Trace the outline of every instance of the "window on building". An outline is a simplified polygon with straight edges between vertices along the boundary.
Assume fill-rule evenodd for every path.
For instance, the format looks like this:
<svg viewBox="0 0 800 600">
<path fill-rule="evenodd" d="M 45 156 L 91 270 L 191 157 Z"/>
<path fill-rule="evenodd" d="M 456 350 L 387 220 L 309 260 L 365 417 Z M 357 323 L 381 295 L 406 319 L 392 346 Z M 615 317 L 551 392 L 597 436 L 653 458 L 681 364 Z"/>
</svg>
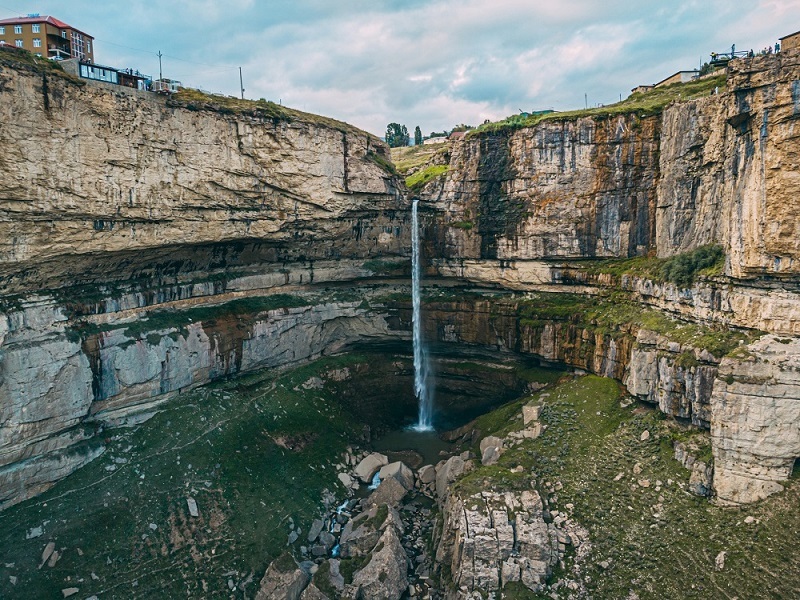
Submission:
<svg viewBox="0 0 800 600">
<path fill-rule="evenodd" d="M 32 27 L 32 33 L 40 33 L 40 25 L 38 24 L 33 24 Z"/>
<path fill-rule="evenodd" d="M 86 43 L 86 53 L 89 54 L 91 53 L 91 41 L 87 40 Z"/>
<path fill-rule="evenodd" d="M 17 34 L 21 34 L 22 32 L 22 26 L 20 25 L 15 25 L 14 28 L 14 33 Z"/>
<path fill-rule="evenodd" d="M 68 37 L 67 32 L 66 30 L 62 30 L 61 35 L 63 36 L 61 37 L 66 39 Z"/>
<path fill-rule="evenodd" d="M 86 55 L 85 51 L 85 47 L 84 38 L 80 33 L 72 32 L 72 56 L 77 58 L 84 59 Z"/>
<path fill-rule="evenodd" d="M 41 39 L 39 38 L 34 38 L 33 41 L 33 47 L 37 48 L 41 47 Z"/>
<path fill-rule="evenodd" d="M 18 38 L 15 42 L 16 47 L 21 48 L 23 47 L 23 40 L 19 39 Z"/>
<path fill-rule="evenodd" d="M 0 35 L 5 35 L 5 28 L 4 26 L 0 26 Z"/>
</svg>

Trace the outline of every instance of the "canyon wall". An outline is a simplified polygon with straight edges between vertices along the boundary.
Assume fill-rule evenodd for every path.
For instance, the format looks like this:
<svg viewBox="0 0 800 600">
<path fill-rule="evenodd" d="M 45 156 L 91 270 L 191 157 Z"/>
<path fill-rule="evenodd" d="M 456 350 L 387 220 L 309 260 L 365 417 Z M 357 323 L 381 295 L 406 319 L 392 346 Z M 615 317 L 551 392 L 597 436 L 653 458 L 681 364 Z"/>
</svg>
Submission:
<svg viewBox="0 0 800 600">
<path fill-rule="evenodd" d="M 728 67 L 726 84 L 702 98 L 674 102 L 654 117 L 633 108 L 630 113 L 547 119 L 527 128 L 502 128 L 474 133 L 452 144 L 447 172 L 420 190 L 431 274 L 525 292 L 572 292 L 600 296 L 623 291 L 625 298 L 689 321 L 796 336 L 800 333 L 800 208 L 796 200 L 800 64 L 800 52 L 790 52 L 733 61 Z M 565 348 L 541 344 L 541 333 L 535 335 L 536 353 L 624 380 L 632 393 L 657 404 L 668 413 L 712 428 L 716 461 L 715 487 L 721 502 L 751 502 L 772 493 L 791 473 L 800 436 L 793 413 L 800 400 L 791 375 L 767 374 L 760 356 L 781 355 L 778 338 L 794 345 L 796 337 L 766 338 L 741 349 L 759 364 L 759 391 L 743 391 L 735 382 L 749 381 L 753 366 L 734 357 L 723 359 L 725 377 L 717 375 L 719 355 L 686 371 L 667 358 L 673 342 L 651 343 L 644 327 L 633 350 L 622 348 L 621 371 L 610 366 L 612 350 L 604 339 Z M 605 274 L 583 259 L 647 257 L 663 259 L 713 244 L 723 247 L 726 258 L 723 271 L 685 286 L 612 267 Z M 485 338 L 501 346 L 510 340 L 509 330 L 502 325 Z M 581 357 L 569 356 L 578 347 L 596 349 Z M 797 372 L 785 359 L 781 373 Z M 776 408 L 761 410 L 762 404 L 771 402 Z"/>
<path fill-rule="evenodd" d="M 404 268 L 409 252 L 408 204 L 397 179 L 387 171 L 388 149 L 379 139 L 346 124 L 261 102 L 232 108 L 215 104 L 212 97 L 181 99 L 89 84 L 66 75 L 51 63 L 24 62 L 12 52 L 1 52 L 0 63 L 0 141 L 6 149 L 0 163 L 0 508 L 38 493 L 102 451 L 102 426 L 143 420 L 174 394 L 234 373 L 289 364 L 337 351 L 352 340 L 388 335 L 384 318 L 360 306 L 363 299 L 330 292 L 304 297 L 271 294 L 313 284 L 325 286 Z"/>
<path fill-rule="evenodd" d="M 227 111 L 208 102 L 193 103 L 86 84 L 44 67 L 34 70 L 12 65 L 0 55 L 0 142 L 6 149 L 0 160 L 0 291 L 8 293 L 86 282 L 219 269 L 251 263 L 333 259 L 404 254 L 408 246 L 404 201 L 396 181 L 380 164 L 388 160 L 387 147 L 378 139 L 343 123 L 285 109 Z"/>
<path fill-rule="evenodd" d="M 628 114 L 545 120 L 529 128 L 482 132 L 453 144 L 447 175 L 424 188 L 419 196 L 437 216 L 431 221 L 430 254 L 442 259 L 487 261 L 503 265 L 519 261 L 651 255 L 666 257 L 712 243 L 723 245 L 728 259 L 725 273 L 740 280 L 766 275 L 790 280 L 800 274 L 800 210 L 797 205 L 797 138 L 798 92 L 796 81 L 800 79 L 800 52 L 787 53 L 733 61 L 729 67 L 727 89 L 703 98 L 670 104 L 657 116 L 640 116 L 635 108 Z"/>
<path fill-rule="evenodd" d="M 345 124 L 263 103 L 224 108 L 210 99 L 171 99 L 85 84 L 46 66 L 19 64 L 0 54 L 0 186 L 0 507 L 42 491 L 102 451 L 101 426 L 141 420 L 178 392 L 236 372 L 287 365 L 339 350 L 356 341 L 408 339 L 409 303 L 390 299 L 408 270 L 410 207 L 405 188 L 386 165 L 389 153 L 382 142 Z M 716 463 L 715 486 L 722 501 L 750 502 L 778 489 L 798 455 L 796 364 L 784 356 L 777 371 L 761 358 L 795 346 L 800 326 L 794 122 L 800 57 L 790 53 L 732 62 L 727 91 L 670 106 L 661 113 L 545 121 L 531 128 L 474 135 L 452 146 L 448 173 L 421 191 L 427 271 L 441 283 L 530 292 L 570 292 L 589 297 L 618 293 L 627 301 L 707 327 L 710 338 L 732 326 L 774 333 L 762 340 L 742 339 L 741 354 L 712 353 L 701 343 L 647 328 L 636 314 L 609 324 L 583 314 L 541 310 L 509 296 L 428 299 L 425 329 L 430 340 L 537 356 L 621 380 L 632 394 L 671 415 L 712 430 Z M 721 244 L 727 256 L 724 272 L 686 287 L 642 276 L 595 273 L 581 260 L 673 255 L 711 243 Z"/>
</svg>

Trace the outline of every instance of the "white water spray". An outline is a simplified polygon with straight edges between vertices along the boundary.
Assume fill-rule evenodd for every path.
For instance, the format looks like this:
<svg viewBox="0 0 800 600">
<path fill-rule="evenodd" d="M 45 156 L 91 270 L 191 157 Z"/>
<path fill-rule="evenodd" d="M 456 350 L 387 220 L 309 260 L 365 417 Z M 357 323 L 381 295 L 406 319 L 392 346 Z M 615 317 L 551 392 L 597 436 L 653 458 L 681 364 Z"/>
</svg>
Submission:
<svg viewBox="0 0 800 600">
<path fill-rule="evenodd" d="M 418 219 L 418 199 L 414 198 L 412 202 L 412 319 L 414 366 L 414 384 L 415 394 L 418 400 L 418 421 L 412 428 L 417 431 L 433 431 L 432 420 L 432 396 L 428 381 L 429 373 L 429 363 L 422 335 L 421 312 L 421 270 L 420 229 Z"/>
</svg>

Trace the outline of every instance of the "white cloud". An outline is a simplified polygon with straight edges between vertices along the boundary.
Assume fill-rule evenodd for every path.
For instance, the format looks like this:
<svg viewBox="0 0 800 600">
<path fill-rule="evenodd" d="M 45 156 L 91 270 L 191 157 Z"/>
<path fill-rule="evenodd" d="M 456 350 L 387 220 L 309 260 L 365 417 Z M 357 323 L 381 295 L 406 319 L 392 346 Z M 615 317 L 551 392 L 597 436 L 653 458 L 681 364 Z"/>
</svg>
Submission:
<svg viewBox="0 0 800 600">
<path fill-rule="evenodd" d="M 165 74 L 207 90 L 238 94 L 238 65 L 243 66 L 248 97 L 263 97 L 342 119 L 379 134 L 391 120 L 419 126 L 426 132 L 447 128 L 461 122 L 475 124 L 526 109 L 546 108 L 567 109 L 582 106 L 585 92 L 592 103 L 613 101 L 639 83 L 654 82 L 679 69 L 693 67 L 712 51 L 722 51 L 735 42 L 740 49 L 759 48 L 800 27 L 783 25 L 800 22 L 800 0 L 758 0 L 745 5 L 724 0 L 604 0 L 382 0 L 350 0 L 341 4 L 323 0 L 227 0 L 180 0 L 168 4 L 152 0 L 108 0 L 100 4 L 86 0 L 73 0 L 67 5 L 57 0 L 6 0 L 21 12 L 51 13 L 97 36 L 98 61 L 154 73 L 158 70 L 157 49 L 164 53 Z"/>
</svg>

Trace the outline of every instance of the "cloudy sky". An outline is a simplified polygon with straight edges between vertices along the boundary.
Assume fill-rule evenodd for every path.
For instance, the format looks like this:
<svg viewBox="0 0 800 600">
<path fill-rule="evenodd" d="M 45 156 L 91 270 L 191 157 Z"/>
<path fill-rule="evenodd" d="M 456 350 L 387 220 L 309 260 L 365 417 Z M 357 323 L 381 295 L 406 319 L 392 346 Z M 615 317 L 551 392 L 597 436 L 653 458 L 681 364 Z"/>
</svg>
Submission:
<svg viewBox="0 0 800 600">
<path fill-rule="evenodd" d="M 406 124 L 410 131 L 419 124 L 424 133 L 501 118 L 522 110 L 580 108 L 587 94 L 589 105 L 608 104 L 626 96 L 635 85 L 656 82 L 678 70 L 696 68 L 712 51 L 723 52 L 735 43 L 738 49 L 760 49 L 800 29 L 800 0 L 689 0 L 287 0 L 69 0 L 0 0 L 0 19 L 32 13 L 51 14 L 96 37 L 96 62 L 158 74 L 157 50 L 163 52 L 164 75 L 205 90 L 239 95 L 238 66 L 243 67 L 245 97 L 266 99 L 344 120 L 381 136 L 390 121 Z"/>
</svg>

